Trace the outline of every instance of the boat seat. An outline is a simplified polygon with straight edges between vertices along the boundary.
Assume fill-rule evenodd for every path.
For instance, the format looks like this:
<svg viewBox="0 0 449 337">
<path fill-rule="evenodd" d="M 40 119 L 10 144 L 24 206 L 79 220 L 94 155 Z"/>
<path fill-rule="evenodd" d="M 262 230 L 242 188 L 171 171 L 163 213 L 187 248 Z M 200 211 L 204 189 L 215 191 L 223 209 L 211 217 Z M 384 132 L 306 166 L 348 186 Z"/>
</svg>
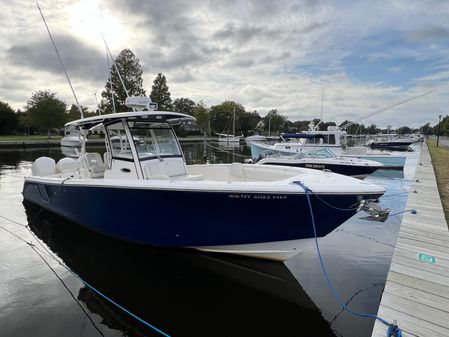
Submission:
<svg viewBox="0 0 449 337">
<path fill-rule="evenodd" d="M 175 180 L 202 180 L 204 179 L 203 175 L 189 175 L 186 168 L 185 164 L 182 158 L 165 158 L 161 161 L 158 159 L 154 159 L 146 162 L 143 168 L 146 179 L 153 180 L 168 180 L 166 179 Z"/>
<path fill-rule="evenodd" d="M 163 160 L 155 159 L 145 161 L 144 169 L 146 178 L 149 179 L 151 176 L 166 175 L 170 177 L 186 175 L 187 171 L 184 161 L 181 157 L 177 158 L 163 158 Z"/>
<path fill-rule="evenodd" d="M 45 176 L 54 175 L 56 172 L 56 164 L 54 159 L 47 157 L 40 157 L 33 162 L 31 170 L 32 170 L 32 175 L 37 176 Z"/>
<path fill-rule="evenodd" d="M 244 175 L 243 165 L 240 163 L 232 163 L 230 167 L 230 173 L 232 176 L 239 177 L 243 177 Z"/>
<path fill-rule="evenodd" d="M 78 161 L 72 158 L 66 158 L 68 157 L 60 159 L 56 165 L 56 173 L 63 173 L 74 172 L 81 168 L 81 163 Z"/>
<path fill-rule="evenodd" d="M 82 164 L 83 168 L 87 170 L 89 177 L 93 178 L 97 178 L 104 177 L 105 168 L 102 157 L 99 153 L 85 153 L 83 157 L 82 158 Z"/>
</svg>

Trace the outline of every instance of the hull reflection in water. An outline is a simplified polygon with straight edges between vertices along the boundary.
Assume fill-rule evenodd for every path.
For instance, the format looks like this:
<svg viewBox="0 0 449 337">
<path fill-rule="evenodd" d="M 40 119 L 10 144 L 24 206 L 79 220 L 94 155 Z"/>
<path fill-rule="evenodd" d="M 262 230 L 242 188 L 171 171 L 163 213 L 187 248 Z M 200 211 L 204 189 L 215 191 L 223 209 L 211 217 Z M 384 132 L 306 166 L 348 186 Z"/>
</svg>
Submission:
<svg viewBox="0 0 449 337">
<path fill-rule="evenodd" d="M 24 202 L 29 220 L 34 219 L 30 225 L 33 232 L 51 248 L 64 262 L 71 269 L 87 282 L 138 316 L 172 336 L 305 336 L 312 328 L 315 336 L 335 336 L 317 308 L 285 265 L 279 262 L 242 257 L 203 253 L 189 250 L 140 246 L 109 238 L 88 230 L 44 210 L 35 220 L 39 208 L 28 202 Z M 159 334 L 129 316 L 87 287 L 82 287 L 77 296 L 91 311 L 101 316 L 100 329 L 106 330 L 102 325 L 121 332 L 125 336 L 158 336 Z"/>
</svg>

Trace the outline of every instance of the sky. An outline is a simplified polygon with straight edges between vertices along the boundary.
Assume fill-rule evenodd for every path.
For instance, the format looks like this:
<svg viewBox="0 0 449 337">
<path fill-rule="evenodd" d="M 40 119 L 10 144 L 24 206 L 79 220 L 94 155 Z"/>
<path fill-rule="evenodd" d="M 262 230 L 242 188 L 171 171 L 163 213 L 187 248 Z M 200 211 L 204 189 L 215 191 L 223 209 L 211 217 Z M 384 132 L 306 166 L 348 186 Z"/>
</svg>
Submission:
<svg viewBox="0 0 449 337">
<path fill-rule="evenodd" d="M 383 127 L 420 126 L 426 123 L 437 124 L 439 115 L 447 116 L 449 107 L 449 3 L 445 0 L 304 0 L 298 1 L 276 0 L 194 0 L 101 0 L 59 1 L 40 0 L 40 4 L 80 104 L 94 110 L 104 88 L 109 73 L 102 33 L 115 57 L 124 48 L 130 48 L 140 61 L 143 71 L 143 83 L 148 95 L 158 72 L 166 76 L 172 99 L 186 97 L 211 106 L 230 99 L 240 103 L 249 111 L 256 110 L 263 116 L 273 108 L 292 121 L 318 118 L 339 123 L 346 120 Z M 8 103 L 15 109 L 22 109 L 36 90 L 52 90 L 69 105 L 75 102 L 35 2 L 30 0 L 2 1 L 0 5 L 0 18 L 2 25 L 0 32 L 0 100 Z"/>
</svg>

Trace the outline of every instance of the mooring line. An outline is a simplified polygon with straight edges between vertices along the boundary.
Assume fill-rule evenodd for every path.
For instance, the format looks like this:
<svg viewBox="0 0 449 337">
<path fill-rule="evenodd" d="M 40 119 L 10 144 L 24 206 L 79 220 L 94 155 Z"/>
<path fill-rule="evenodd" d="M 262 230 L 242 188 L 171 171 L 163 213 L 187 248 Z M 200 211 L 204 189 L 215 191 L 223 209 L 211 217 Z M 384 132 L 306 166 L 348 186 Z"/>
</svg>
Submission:
<svg viewBox="0 0 449 337">
<path fill-rule="evenodd" d="M 4 227 L 0 225 L 0 228 L 7 232 L 21 241 L 27 244 L 42 260 L 58 279 L 69 293 L 70 295 L 80 308 L 89 320 L 94 327 L 99 333 L 103 337 L 105 337 L 103 333 L 97 326 L 91 317 L 74 295 L 62 279 L 43 257 L 39 252 L 39 251 L 32 242 L 27 241 L 16 234 L 10 231 Z M 28 229 L 28 226 L 21 224 L 19 225 Z M 14 223 L 18 223 L 9 219 L 7 219 Z M 5 217 L 1 216 L 2 218 L 6 219 Z M 37 241 L 41 244 L 39 240 Z"/>
<path fill-rule="evenodd" d="M 83 312 L 100 335 L 104 337 L 105 336 L 103 333 L 95 323 L 92 318 L 87 312 L 78 300 L 77 300 L 72 292 L 65 283 L 62 279 L 57 273 L 50 265 L 45 259 L 38 251 L 35 247 L 34 245 L 29 243 L 30 248 L 35 252 L 48 267 L 59 280 L 67 291 L 68 291 L 70 295 L 75 301 Z"/>
<path fill-rule="evenodd" d="M 227 151 L 218 147 L 216 147 L 207 143 L 206 144 L 207 146 L 217 150 L 223 152 L 240 157 L 246 159 L 250 159 L 251 157 L 239 154 L 234 153 L 229 151 Z"/>
<path fill-rule="evenodd" d="M 388 326 L 387 333 L 387 337 L 394 336 L 401 337 L 402 333 L 401 329 L 397 325 L 395 320 L 392 324 L 380 317 L 375 314 L 367 313 L 361 313 L 353 310 L 347 306 L 338 293 L 334 287 L 328 275 L 321 253 L 318 241 L 317 232 L 315 223 L 315 219 L 314 215 L 311 200 L 309 195 L 313 193 L 311 189 L 306 186 L 305 184 L 300 181 L 295 181 L 294 183 L 301 187 L 304 191 L 306 196 L 309 208 L 312 225 L 313 229 L 314 237 L 315 244 L 321 268 L 327 284 L 332 293 L 334 297 L 343 309 L 356 316 L 362 317 L 373 318 L 378 320 Z"/>
<path fill-rule="evenodd" d="M 47 249 L 43 245 L 40 241 L 30 229 L 29 225 L 24 225 L 18 222 L 1 215 L 0 217 L 11 222 L 19 225 L 26 228 L 30 233 L 45 250 L 47 254 L 79 280 L 90 289 L 126 313 L 140 322 L 149 327 L 160 334 L 166 337 L 172 337 L 155 326 L 149 323 L 127 309 L 97 289 L 85 280 L 61 261 L 60 261 Z M 25 240 L 17 235 L 6 229 L 2 226 L 0 226 L 3 229 L 25 243 L 30 247 L 36 252 L 34 244 Z M 46 264 L 56 275 L 56 273 L 47 262 Z M 42 207 L 39 212 L 40 212 L 44 209 Z M 43 257 L 39 254 L 38 254 L 41 258 Z M 36 216 L 32 220 L 38 217 Z M 94 326 L 98 329 L 94 323 Z"/>
</svg>

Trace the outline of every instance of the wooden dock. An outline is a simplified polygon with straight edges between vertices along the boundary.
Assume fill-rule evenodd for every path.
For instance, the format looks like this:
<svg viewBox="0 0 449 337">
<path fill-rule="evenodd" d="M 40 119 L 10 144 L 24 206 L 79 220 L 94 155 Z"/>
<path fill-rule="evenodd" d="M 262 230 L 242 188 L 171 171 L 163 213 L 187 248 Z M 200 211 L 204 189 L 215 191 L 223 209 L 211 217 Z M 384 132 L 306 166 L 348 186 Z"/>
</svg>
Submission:
<svg viewBox="0 0 449 337">
<path fill-rule="evenodd" d="M 448 228 L 444 215 L 431 160 L 427 145 L 424 142 L 414 179 L 419 181 L 412 184 L 411 189 L 418 192 L 409 194 L 408 201 L 405 209 L 416 209 L 417 214 L 405 213 L 398 237 L 391 264 L 378 312 L 378 316 L 390 322 L 396 320 L 399 327 L 402 331 L 402 336 L 449 337 L 449 235 Z M 377 319 L 373 330 L 372 337 L 386 337 L 387 326 Z"/>
</svg>

